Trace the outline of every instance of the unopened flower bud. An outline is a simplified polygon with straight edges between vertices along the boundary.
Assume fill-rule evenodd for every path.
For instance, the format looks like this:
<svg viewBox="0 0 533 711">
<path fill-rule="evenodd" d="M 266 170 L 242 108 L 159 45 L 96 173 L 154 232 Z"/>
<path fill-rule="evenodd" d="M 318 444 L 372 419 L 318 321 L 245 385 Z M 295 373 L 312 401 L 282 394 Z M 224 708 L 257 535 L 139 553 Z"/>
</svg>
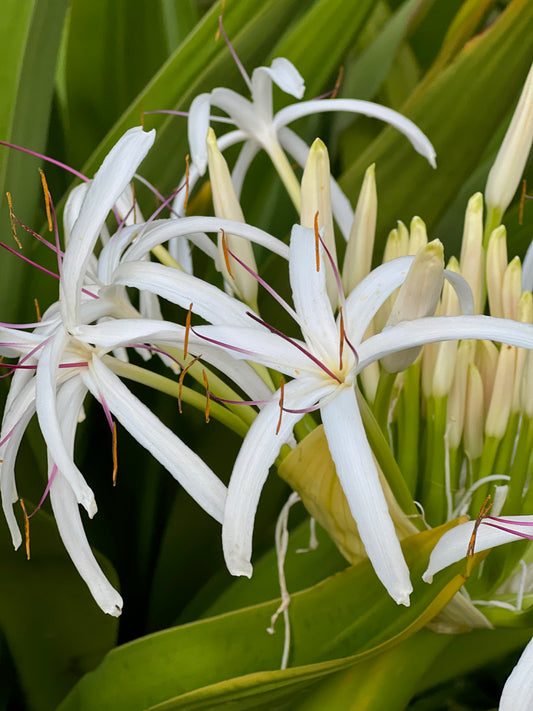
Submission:
<svg viewBox="0 0 533 711">
<path fill-rule="evenodd" d="M 469 363 L 468 367 L 464 425 L 464 450 L 471 461 L 480 457 L 482 453 L 484 444 L 484 426 L 483 387 L 481 376 L 474 363 Z"/>
<path fill-rule="evenodd" d="M 421 249 L 427 245 L 428 241 L 426 226 L 423 220 L 420 217 L 416 216 L 412 218 L 410 225 L 410 232 L 408 248 L 408 254 L 415 256 Z"/>
<path fill-rule="evenodd" d="M 506 210 L 512 199 L 520 181 L 533 141 L 533 64 L 527 78 L 518 103 L 497 156 L 488 177 L 485 193 L 486 202 L 489 210 L 496 211 L 500 218 Z"/>
<path fill-rule="evenodd" d="M 457 352 L 454 377 L 448 398 L 447 407 L 447 423 L 448 443 L 451 450 L 458 449 L 463 433 L 463 429 L 465 414 L 465 405 L 467 381 L 469 364 L 473 361 L 475 349 L 475 342 L 468 340 L 460 342 Z"/>
<path fill-rule="evenodd" d="M 437 307 L 442 289 L 444 267 L 442 242 L 435 240 L 418 253 L 413 262 L 401 287 L 388 319 L 387 326 L 392 326 L 402 322 L 433 315 Z M 417 347 L 387 356 L 381 360 L 383 367 L 390 372 L 398 372 L 404 370 L 413 363 L 421 349 Z"/>
<path fill-rule="evenodd" d="M 522 401 L 522 389 L 524 370 L 528 351 L 523 348 L 517 348 L 516 353 L 515 374 L 513 395 L 511 408 L 512 412 L 520 412 Z M 531 292 L 525 290 L 521 295 L 517 305 L 516 316 L 516 320 L 525 323 L 533 323 L 533 296 Z"/>
<path fill-rule="evenodd" d="M 344 290 L 346 294 L 350 293 L 357 284 L 370 272 L 374 245 L 377 211 L 377 195 L 375 179 L 375 164 L 372 164 L 366 171 L 356 208 L 345 254 L 342 277 Z"/>
<path fill-rule="evenodd" d="M 517 319 L 517 313 L 518 303 L 522 292 L 521 283 L 521 265 L 519 257 L 514 257 L 505 270 L 502 286 L 502 308 L 504 318 Z"/>
<path fill-rule="evenodd" d="M 475 355 L 475 362 L 481 376 L 484 390 L 485 416 L 487 415 L 488 410 L 491 400 L 498 362 L 499 354 L 498 348 L 490 341 L 480 340 L 476 342 Z"/>
<path fill-rule="evenodd" d="M 318 228 L 322 231 L 322 239 L 336 266 L 337 260 L 334 233 L 330 184 L 331 184 L 330 166 L 328 152 L 324 143 L 318 137 L 312 144 L 303 173 L 301 188 L 301 204 L 300 221 L 302 226 L 313 229 L 315 225 L 315 218 L 318 212 Z M 338 287 L 331 264 L 328 259 L 326 267 L 326 280 L 328 293 L 331 303 L 336 305 L 338 300 Z"/>
<path fill-rule="evenodd" d="M 498 359 L 498 362 L 492 395 L 487 415 L 485 426 L 485 434 L 489 437 L 500 439 L 504 436 L 508 423 L 513 394 L 513 388 L 515 367 L 516 349 L 512 346 L 502 344 Z"/>
<path fill-rule="evenodd" d="M 474 298 L 474 313 L 478 314 L 482 312 L 484 295 L 484 261 L 485 257 L 483 247 L 483 196 L 479 192 L 470 197 L 465 216 L 460 262 L 461 272 L 469 284 Z"/>
<path fill-rule="evenodd" d="M 488 244 L 486 262 L 486 276 L 489 306 L 491 315 L 497 317 L 503 317 L 502 291 L 504 274 L 507 267 L 507 253 L 506 232 L 505 227 L 501 226 L 492 232 Z"/>
<path fill-rule="evenodd" d="M 448 394 L 452 383 L 455 365 L 455 360 L 458 342 L 456 341 L 444 341 L 436 345 L 436 354 L 433 377 L 432 392 L 435 397 L 442 397 Z M 439 314 L 443 316 L 457 316 L 460 312 L 459 301 L 455 291 L 450 282 L 445 281 L 442 292 L 442 299 Z M 455 273 L 460 273 L 459 264 L 456 258 L 452 257 L 447 265 L 447 269 Z"/>
<path fill-rule="evenodd" d="M 523 412 L 531 419 L 533 419 L 533 350 L 529 350 L 527 353 L 522 377 L 521 396 L 521 404 Z"/>
<path fill-rule="evenodd" d="M 231 176 L 226 162 L 218 147 L 214 131 L 209 128 L 207 140 L 208 164 L 213 196 L 214 209 L 217 217 L 241 222 L 245 221 L 240 205 L 231 180 Z M 222 236 L 219 236 L 218 246 L 219 252 L 219 267 L 228 283 L 243 301 L 256 308 L 258 287 L 256 279 L 247 270 L 228 254 L 224 254 Z M 252 245 L 248 240 L 231 234 L 225 234 L 227 248 L 246 265 L 255 272 L 257 271 Z M 226 257 L 230 265 L 231 275 L 227 266 Z"/>
</svg>

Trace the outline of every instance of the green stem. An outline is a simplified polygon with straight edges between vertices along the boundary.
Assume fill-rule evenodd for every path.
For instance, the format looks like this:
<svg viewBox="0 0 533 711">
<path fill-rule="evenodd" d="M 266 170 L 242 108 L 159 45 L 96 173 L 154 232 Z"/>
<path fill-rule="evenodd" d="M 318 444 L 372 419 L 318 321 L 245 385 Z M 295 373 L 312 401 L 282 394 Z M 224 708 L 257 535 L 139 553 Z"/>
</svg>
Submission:
<svg viewBox="0 0 533 711">
<path fill-rule="evenodd" d="M 179 383 L 166 377 L 132 364 L 121 361 L 110 356 L 106 356 L 104 360 L 110 369 L 119 376 L 147 386 L 176 398 L 181 397 L 181 401 L 192 406 L 205 413 L 207 401 L 206 396 L 183 386 L 180 388 Z M 248 432 L 249 424 L 237 415 L 231 412 L 218 403 L 210 400 L 210 415 L 217 420 L 244 438 Z"/>
<path fill-rule="evenodd" d="M 498 450 L 494 466 L 494 472 L 496 473 L 507 474 L 511 465 L 511 461 L 515 445 L 520 417 L 520 413 L 517 412 L 510 415 L 505 433 Z"/>
<path fill-rule="evenodd" d="M 398 449 L 397 459 L 399 467 L 414 498 L 418 482 L 420 422 L 420 364 L 416 362 L 405 371 L 404 385 L 399 402 L 400 411 L 398 417 Z"/>
<path fill-rule="evenodd" d="M 385 437 L 389 440 L 388 424 L 390 407 L 393 389 L 397 373 L 390 373 L 382 369 L 378 383 L 376 394 L 374 401 L 373 409 L 376 419 L 380 426 Z"/>
<path fill-rule="evenodd" d="M 427 448 L 424 479 L 422 483 L 422 503 L 427 521 L 433 526 L 439 525 L 445 521 L 447 508 L 446 501 L 445 452 L 446 417 L 447 413 L 447 397 L 439 397 L 429 396 L 427 404 L 427 426 L 426 430 Z"/>
<path fill-rule="evenodd" d="M 483 242 L 483 246 L 486 251 L 489 239 L 492 232 L 495 229 L 501 224 L 502 212 L 497 208 L 490 208 L 487 213 L 484 227 Z"/>
<path fill-rule="evenodd" d="M 493 471 L 493 467 L 498 449 L 501 440 L 494 437 L 486 437 L 481 458 L 478 476 L 476 478 L 478 481 L 491 475 Z M 479 487 L 474 493 L 470 508 L 470 512 L 473 517 L 477 517 L 489 493 L 491 482 L 486 482 Z"/>
<path fill-rule="evenodd" d="M 293 203 L 296 210 L 299 216 L 301 209 L 301 191 L 300 184 L 286 155 L 276 139 L 270 144 L 265 147 L 269 156 L 285 187 L 290 198 Z"/>
</svg>

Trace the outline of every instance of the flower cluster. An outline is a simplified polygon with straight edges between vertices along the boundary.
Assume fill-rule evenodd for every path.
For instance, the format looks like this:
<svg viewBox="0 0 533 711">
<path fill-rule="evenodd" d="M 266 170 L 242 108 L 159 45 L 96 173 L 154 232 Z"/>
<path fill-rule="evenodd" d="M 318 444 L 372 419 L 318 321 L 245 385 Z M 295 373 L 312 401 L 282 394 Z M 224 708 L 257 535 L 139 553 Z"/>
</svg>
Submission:
<svg viewBox="0 0 533 711">
<path fill-rule="evenodd" d="M 23 542 L 13 507 L 19 498 L 15 477 L 16 455 L 29 420 L 36 414 L 48 453 L 48 495 L 64 545 L 100 607 L 109 614 L 120 614 L 123 600 L 101 572 L 84 533 L 79 505 L 92 517 L 97 512 L 94 494 L 74 460 L 74 439 L 88 393 L 101 404 L 116 443 L 116 420 L 163 465 L 209 515 L 222 524 L 222 543 L 228 570 L 235 575 L 251 576 L 252 533 L 260 495 L 271 466 L 310 429 L 322 423 L 330 453 L 358 535 L 377 576 L 395 602 L 409 606 L 412 584 L 383 482 L 391 477 L 367 435 L 368 416 L 380 427 L 382 446 L 394 454 L 404 487 L 423 510 L 424 522 L 433 527 L 468 512 L 475 517 L 490 492 L 503 518 L 488 518 L 456 527 L 443 537 L 434 551 L 426 577 L 466 555 L 473 533 L 478 551 L 530 534 L 531 516 L 510 517 L 531 510 L 533 363 L 533 296 L 523 287 L 519 260 L 508 262 L 504 229 L 500 224 L 517 171 L 506 156 L 517 132 L 532 131 L 514 119 L 502 151 L 488 181 L 489 213 L 484 227 L 482 194 L 473 195 L 468 205 L 460 260 L 450 259 L 445 269 L 442 243 L 428 240 L 423 220 L 414 217 L 409 230 L 401 222 L 389 235 L 382 264 L 371 271 L 377 204 L 373 165 L 367 171 L 355 212 L 331 176 L 326 146 L 318 139 L 310 148 L 286 126 L 297 118 L 318 112 L 351 111 L 382 119 L 403 132 L 417 150 L 434 166 L 434 151 L 427 137 L 410 121 L 389 109 L 364 101 L 327 99 L 295 103 L 273 115 L 272 84 L 300 100 L 304 91 L 303 78 L 289 61 L 281 58 L 247 76 L 252 101 L 223 88 L 195 97 L 190 109 L 189 134 L 193 163 L 188 182 L 191 188 L 209 166 L 215 217 L 184 217 L 184 191 L 175 196 L 173 217 L 142 219 L 128 186 L 155 139 L 155 132 L 131 128 L 111 150 L 93 180 L 73 190 L 65 208 L 63 248 L 55 225 L 60 295 L 37 324 L 2 324 L 2 355 L 17 359 L 2 419 L 0 485 L 3 509 L 16 548 Z M 128 359 L 146 358 L 156 353 L 169 368 L 169 389 L 186 402 L 185 375 L 205 383 L 201 406 L 244 437 L 228 486 L 120 380 L 122 376 L 156 387 L 147 360 L 142 369 Z M 238 198 L 246 172 L 258 150 L 267 151 L 301 217 L 291 228 L 289 244 L 246 223 Z M 207 282 L 170 259 L 152 262 L 150 252 L 188 240 L 211 257 L 222 276 L 219 285 Z M 252 244 L 260 245 L 279 260 L 292 296 L 292 305 L 267 282 L 256 262 Z M 237 129 L 218 139 L 209 127 L 212 106 L 225 112 Z M 279 324 L 264 319 L 258 306 L 270 298 L 282 309 Z M 221 151 L 239 141 L 245 143 L 231 174 Z M 184 314 L 182 324 L 163 318 L 159 300 L 179 306 Z M 340 267 L 336 249 L 335 224 L 345 239 L 344 262 Z M 516 113 L 531 111 L 531 77 Z M 284 150 L 304 167 L 301 185 Z M 113 211 L 119 223 L 110 236 L 105 222 Z M 299 491 L 305 504 L 305 471 L 300 472 Z M 502 170 L 507 196 L 497 199 Z M 317 502 L 328 514 L 328 501 Z M 216 245 L 206 233 L 217 234 Z"/>
</svg>

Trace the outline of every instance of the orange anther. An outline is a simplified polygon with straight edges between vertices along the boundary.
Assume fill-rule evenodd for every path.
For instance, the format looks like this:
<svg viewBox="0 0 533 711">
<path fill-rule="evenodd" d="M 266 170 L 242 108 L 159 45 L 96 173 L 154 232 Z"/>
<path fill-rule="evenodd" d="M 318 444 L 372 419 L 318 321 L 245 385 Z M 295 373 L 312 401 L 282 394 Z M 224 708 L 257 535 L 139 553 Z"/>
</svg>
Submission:
<svg viewBox="0 0 533 711">
<path fill-rule="evenodd" d="M 184 340 L 184 357 L 187 357 L 188 348 L 189 334 L 191 326 L 191 320 L 192 308 L 193 304 L 191 301 L 187 315 L 186 320 L 186 326 Z"/>
<path fill-rule="evenodd" d="M 7 198 L 10 216 L 10 220 L 14 239 L 18 247 L 22 250 L 22 245 L 20 241 L 17 236 L 16 229 L 16 223 L 12 205 L 12 200 L 10 192 L 6 192 L 6 196 Z"/>
<path fill-rule="evenodd" d="M 467 550 L 467 558 L 468 558 L 466 574 L 469 576 L 471 571 L 473 558 L 475 551 L 475 545 L 478 528 L 482 522 L 483 518 L 487 516 L 493 504 L 489 502 L 492 496 L 488 495 L 483 504 L 477 517 Z"/>
<path fill-rule="evenodd" d="M 45 199 L 46 211 L 47 218 L 49 231 L 52 232 L 53 230 L 53 225 L 51 213 L 50 202 L 50 194 L 44 172 L 42 169 L 39 169 Z"/>
<path fill-rule="evenodd" d="M 320 241 L 320 237 L 318 225 L 318 219 L 319 213 L 318 210 L 315 214 L 314 220 L 315 242 L 316 264 L 316 271 L 318 272 L 320 269 L 320 254 L 319 249 Z"/>
<path fill-rule="evenodd" d="M 523 219 L 525 199 L 526 198 L 527 182 L 524 178 L 522 182 L 522 187 L 519 208 L 519 225 L 523 225 Z"/>
<path fill-rule="evenodd" d="M 23 512 L 24 518 L 25 543 L 25 548 L 26 552 L 27 560 L 30 560 L 30 528 L 29 519 L 24 502 L 22 498 L 20 498 L 19 501 Z"/>
<path fill-rule="evenodd" d="M 41 314 L 38 301 L 37 298 L 34 298 L 35 310 L 36 310 L 37 320 L 39 323 L 41 320 Z"/>
<path fill-rule="evenodd" d="M 229 275 L 232 279 L 234 278 L 231 269 L 229 257 L 229 253 L 227 245 L 225 231 L 221 228 L 222 238 L 222 246 L 226 267 Z"/>
<path fill-rule="evenodd" d="M 339 71 L 335 85 L 332 93 L 330 98 L 332 99 L 336 98 L 337 95 L 343 78 L 344 71 L 344 67 L 342 64 L 339 69 Z"/>
<path fill-rule="evenodd" d="M 188 371 L 201 357 L 201 354 L 192 360 L 186 367 L 182 369 L 179 379 L 178 401 L 179 413 L 182 414 L 182 393 L 183 383 L 185 375 Z"/>
</svg>

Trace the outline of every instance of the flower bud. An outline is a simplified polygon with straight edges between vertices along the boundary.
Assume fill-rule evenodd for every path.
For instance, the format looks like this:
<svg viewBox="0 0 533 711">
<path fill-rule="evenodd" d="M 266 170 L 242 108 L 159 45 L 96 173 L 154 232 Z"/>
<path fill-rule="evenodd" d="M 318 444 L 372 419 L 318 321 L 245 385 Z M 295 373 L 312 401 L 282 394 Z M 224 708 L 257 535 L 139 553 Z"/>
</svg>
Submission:
<svg viewBox="0 0 533 711">
<path fill-rule="evenodd" d="M 486 262 L 486 276 L 489 306 L 491 315 L 497 317 L 503 317 L 502 291 L 504 274 L 507 267 L 507 255 L 506 232 L 505 227 L 501 226 L 492 232 L 488 244 Z"/>
<path fill-rule="evenodd" d="M 437 307 L 442 289 L 444 265 L 442 243 L 438 240 L 434 240 L 418 253 L 414 260 L 400 289 L 388 319 L 387 326 L 392 326 L 402 322 L 433 315 Z M 383 367 L 390 372 L 398 372 L 404 370 L 413 363 L 421 349 L 416 347 L 387 356 L 381 360 Z"/>
<path fill-rule="evenodd" d="M 504 318 L 513 319 L 517 320 L 517 313 L 518 303 L 522 292 L 521 283 L 521 265 L 519 257 L 515 257 L 508 265 L 505 271 L 502 286 L 502 309 Z"/>
<path fill-rule="evenodd" d="M 374 245 L 377 211 L 377 195 L 375 179 L 375 164 L 372 164 L 366 171 L 362 187 L 360 192 L 348 241 L 343 268 L 343 287 L 346 294 L 350 293 L 357 284 L 370 272 Z"/>
<path fill-rule="evenodd" d="M 488 177 L 485 193 L 486 202 L 489 209 L 494 211 L 501 217 L 510 203 L 519 184 L 533 141 L 533 65 L 532 65 L 510 124 Z"/>
<path fill-rule="evenodd" d="M 524 372 L 528 350 L 521 348 L 516 348 L 516 354 L 515 373 L 513 394 L 511 412 L 520 412 L 522 401 L 522 391 Z M 525 290 L 521 295 L 517 305 L 516 319 L 521 322 L 526 323 L 533 323 L 533 296 L 531 292 Z"/>
<path fill-rule="evenodd" d="M 217 217 L 233 220 L 239 222 L 244 222 L 244 216 L 232 183 L 230 173 L 226 162 L 218 147 L 214 131 L 209 128 L 207 140 L 207 147 L 209 171 L 212 188 L 214 208 Z M 231 275 L 228 269 L 221 236 L 219 236 L 218 246 L 219 252 L 219 268 L 227 282 L 243 301 L 256 309 L 258 287 L 256 279 L 230 255 L 227 255 L 231 271 Z M 245 264 L 256 273 L 257 271 L 252 245 L 248 240 L 231 234 L 226 234 L 226 246 Z"/>
<path fill-rule="evenodd" d="M 481 376 L 484 390 L 485 416 L 486 417 L 491 400 L 498 362 L 499 354 L 498 348 L 490 341 L 480 340 L 476 342 L 475 355 L 475 362 Z"/>
<path fill-rule="evenodd" d="M 507 426 L 512 402 L 516 352 L 515 347 L 502 344 L 498 359 L 498 362 L 492 395 L 487 415 L 485 426 L 485 432 L 486 436 L 500 439 L 504 436 Z"/>
<path fill-rule="evenodd" d="M 423 220 L 420 217 L 416 216 L 412 218 L 410 225 L 410 232 L 408 248 L 408 255 L 416 255 L 422 248 L 426 246 L 428 242 L 426 226 Z"/>
<path fill-rule="evenodd" d="M 479 192 L 470 197 L 465 216 L 460 262 L 461 272 L 469 284 L 474 298 L 474 314 L 482 313 L 484 294 L 484 266 L 483 233 L 483 196 Z"/>
<path fill-rule="evenodd" d="M 474 363 L 469 363 L 467 375 L 467 384 L 465 406 L 464 431 L 464 450 L 471 461 L 480 457 L 482 453 L 484 444 L 484 426 L 483 386 L 480 374 Z"/>
<path fill-rule="evenodd" d="M 533 419 L 533 350 L 528 350 L 526 356 L 526 360 L 524 364 L 524 368 L 522 377 L 521 396 L 521 403 L 522 409 L 528 418 Z"/>
<path fill-rule="evenodd" d="M 458 342 L 456 341 L 444 341 L 436 345 L 436 356 L 433 375 L 432 392 L 435 397 L 442 397 L 448 394 L 452 383 L 455 366 L 455 360 Z M 438 314 L 445 316 L 454 316 L 460 313 L 459 302 L 455 290 L 449 282 L 445 281 L 443 288 L 441 306 Z M 449 261 L 447 268 L 448 270 L 456 273 L 460 273 L 459 264 L 454 256 Z"/>
<path fill-rule="evenodd" d="M 469 364 L 473 361 L 475 349 L 475 342 L 470 340 L 460 342 L 457 353 L 456 360 L 454 377 L 448 398 L 447 407 L 447 428 L 449 449 L 453 450 L 458 448 L 463 434 L 463 429 L 465 414 L 465 408 L 467 381 Z"/>
<path fill-rule="evenodd" d="M 318 230 L 323 230 L 322 239 L 336 266 L 337 260 L 334 233 L 330 184 L 331 180 L 329 157 L 325 144 L 317 137 L 311 146 L 302 177 L 301 192 L 301 206 L 300 219 L 301 225 L 312 229 L 315 225 L 315 217 L 318 212 Z M 338 301 L 338 287 L 331 264 L 328 259 L 326 267 L 326 277 L 327 289 L 330 301 L 335 306 Z"/>
</svg>

